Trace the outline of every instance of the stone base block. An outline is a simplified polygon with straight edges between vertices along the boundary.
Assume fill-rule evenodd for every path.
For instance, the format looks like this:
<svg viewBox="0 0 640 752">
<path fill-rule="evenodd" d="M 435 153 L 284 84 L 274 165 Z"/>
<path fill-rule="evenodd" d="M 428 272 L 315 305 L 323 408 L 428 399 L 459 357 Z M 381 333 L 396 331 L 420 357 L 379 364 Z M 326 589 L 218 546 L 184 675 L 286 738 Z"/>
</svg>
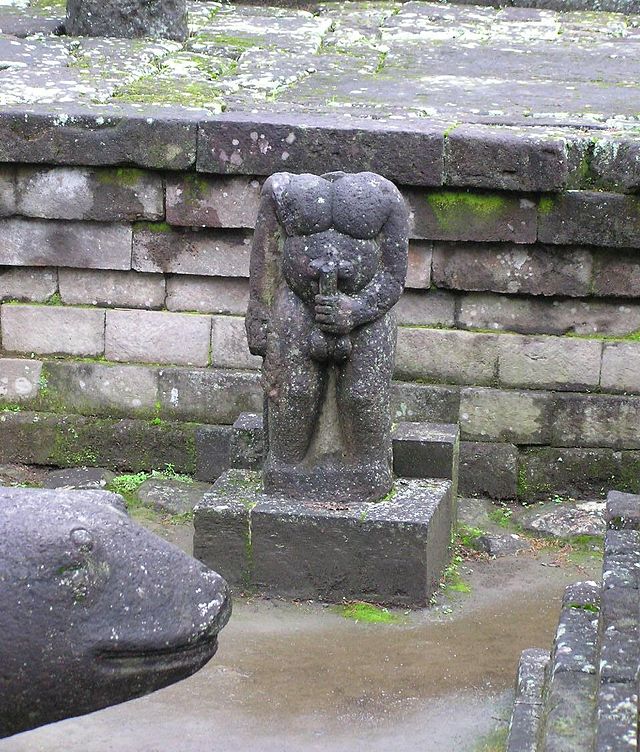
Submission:
<svg viewBox="0 0 640 752">
<path fill-rule="evenodd" d="M 458 471 L 460 443 L 458 426 L 454 424 L 403 422 L 397 425 L 392 435 L 393 449 L 393 462 L 395 475 L 405 478 L 439 478 L 452 480 L 453 485 L 453 496 L 457 494 Z"/>
<path fill-rule="evenodd" d="M 390 496 L 379 502 L 323 503 L 312 500 L 295 500 L 282 496 L 268 496 L 262 492 L 260 474 L 253 472 L 232 469 L 218 479 L 213 489 L 195 509 L 194 553 L 197 558 L 215 567 L 233 586 L 252 587 L 264 593 L 302 599 L 319 599 L 328 601 L 359 600 L 401 606 L 425 607 L 436 588 L 448 561 L 453 517 L 452 485 L 450 480 L 418 479 L 398 479 Z"/>
</svg>

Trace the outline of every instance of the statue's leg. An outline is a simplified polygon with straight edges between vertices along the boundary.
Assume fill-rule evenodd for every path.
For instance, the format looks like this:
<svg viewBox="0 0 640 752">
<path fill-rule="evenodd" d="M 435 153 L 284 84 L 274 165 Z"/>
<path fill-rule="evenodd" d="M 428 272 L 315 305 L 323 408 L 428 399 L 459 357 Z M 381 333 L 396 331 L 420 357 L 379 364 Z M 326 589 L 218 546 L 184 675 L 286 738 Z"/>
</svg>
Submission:
<svg viewBox="0 0 640 752">
<path fill-rule="evenodd" d="M 309 340 L 314 327 L 312 315 L 300 299 L 290 289 L 280 291 L 271 319 L 267 350 L 263 366 L 263 379 L 267 404 L 268 445 L 269 459 L 277 463 L 294 464 L 301 462 L 307 453 L 318 417 L 324 386 L 324 368 L 309 356 Z"/>
<path fill-rule="evenodd" d="M 390 453 L 390 392 L 394 361 L 396 337 L 395 315 L 391 312 L 351 333 L 352 349 L 349 359 L 337 371 L 337 400 L 342 432 L 348 455 L 356 462 L 370 462 L 388 466 Z"/>
</svg>

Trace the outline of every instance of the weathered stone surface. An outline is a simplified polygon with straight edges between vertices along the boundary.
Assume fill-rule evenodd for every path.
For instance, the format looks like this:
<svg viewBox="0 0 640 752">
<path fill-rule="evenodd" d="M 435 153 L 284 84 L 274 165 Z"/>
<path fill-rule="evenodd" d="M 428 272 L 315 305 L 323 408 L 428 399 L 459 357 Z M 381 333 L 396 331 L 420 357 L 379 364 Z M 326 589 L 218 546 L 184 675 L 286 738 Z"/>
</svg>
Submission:
<svg viewBox="0 0 640 752">
<path fill-rule="evenodd" d="M 210 484 L 193 481 L 189 483 L 181 480 L 166 478 L 157 478 L 151 477 L 142 483 L 136 493 L 137 497 L 142 504 L 150 507 L 162 514 L 178 515 L 192 512 L 194 508 L 203 498 L 205 494 L 211 490 Z"/>
<path fill-rule="evenodd" d="M 506 748 L 507 752 L 536 752 L 536 745 L 542 712 L 543 694 L 545 675 L 550 658 L 548 651 L 537 649 L 527 649 L 522 652 L 519 663 L 516 683 L 514 704 L 509 729 Z"/>
<path fill-rule="evenodd" d="M 0 319 L 2 327 L 2 345 L 5 350 L 11 352 L 46 354 L 63 354 L 81 356 L 95 356 L 104 354 L 104 324 L 105 316 L 104 311 L 54 306 L 16 305 L 3 304 L 0 309 Z"/>
<path fill-rule="evenodd" d="M 542 447 L 521 449 L 520 456 L 519 497 L 526 500 L 549 499 L 553 494 L 577 498 L 602 497 L 612 486 L 632 491 L 640 492 L 640 451 L 617 451 L 606 448 L 565 448 Z"/>
<path fill-rule="evenodd" d="M 214 561 L 225 577 L 235 583 L 244 581 L 263 591 L 298 598 L 320 598 L 332 601 L 359 598 L 374 602 L 408 605 L 424 605 L 435 588 L 447 559 L 451 520 L 450 482 L 446 481 L 397 481 L 397 494 L 391 499 L 378 503 L 341 504 L 289 499 L 260 493 L 259 474 L 232 469 L 216 482 L 213 490 L 196 509 L 194 547 L 196 556 L 212 565 Z"/>
<path fill-rule="evenodd" d="M 171 176 L 167 179 L 166 194 L 166 221 L 173 225 L 218 227 L 223 228 L 253 228 L 258 211 L 260 196 L 260 183 L 257 179 L 243 176 L 210 178 L 200 175 L 183 174 L 179 176 Z"/>
<path fill-rule="evenodd" d="M 231 430 L 229 426 L 215 426 L 208 425 L 197 427 L 195 435 L 196 463 L 195 476 L 197 480 L 213 482 L 225 471 L 230 467 L 230 448 Z"/>
<path fill-rule="evenodd" d="M 234 423 L 231 432 L 230 457 L 230 467 L 238 469 L 260 470 L 264 459 L 264 427 L 262 414 L 242 413 Z"/>
<path fill-rule="evenodd" d="M 640 422 L 640 397 L 632 397 L 601 395 L 584 395 L 558 395 L 556 410 L 556 416 L 552 426 L 551 443 L 556 446 L 589 446 L 612 447 L 618 449 L 640 449 L 640 433 L 638 429 Z"/>
<path fill-rule="evenodd" d="M 495 533 L 484 533 L 478 537 L 474 543 L 477 549 L 495 558 L 516 554 L 522 551 L 531 550 L 531 543 L 516 533 L 505 534 Z"/>
<path fill-rule="evenodd" d="M 251 354 L 248 347 L 244 321 L 242 317 L 224 316 L 212 316 L 211 352 L 211 364 L 215 367 L 249 369 L 259 369 L 261 365 L 261 358 Z"/>
<path fill-rule="evenodd" d="M 604 627 L 601 639 L 600 654 L 600 675 L 602 683 L 615 682 L 637 682 L 637 674 L 640 663 L 640 641 L 638 637 L 638 591 L 632 588 L 616 587 L 603 590 L 601 601 L 602 612 L 601 616 Z"/>
<path fill-rule="evenodd" d="M 166 300 L 166 306 L 168 310 L 177 311 L 194 311 L 204 313 L 242 315 L 246 313 L 249 294 L 248 283 L 246 279 L 238 279 L 230 277 L 202 277 L 171 275 L 166 280 L 167 295 Z"/>
<path fill-rule="evenodd" d="M 472 333 L 453 330 L 449 331 L 436 329 L 401 327 L 398 332 L 397 360 L 395 373 L 396 377 L 406 379 L 421 379 L 452 384 L 489 384 L 494 381 L 498 357 L 498 337 L 493 335 Z"/>
<path fill-rule="evenodd" d="M 116 221 L 142 219 L 157 220 L 164 216 L 164 199 L 161 175 L 130 168 L 103 169 L 55 167 L 49 168 L 18 167 L 16 181 L 17 213 L 26 216 L 53 219 Z"/>
<path fill-rule="evenodd" d="M 60 266 L 96 269 L 131 269 L 131 228 L 126 225 L 84 222 L 56 222 L 16 217 L 0 221 L 0 235 L 3 239 L 0 249 L 0 263 L 13 266 Z"/>
<path fill-rule="evenodd" d="M 451 185 L 525 191 L 557 191 L 566 186 L 569 175 L 570 159 L 567 140 L 542 131 L 524 134 L 514 129 L 471 125 L 460 125 L 448 133 L 445 145 L 445 182 Z"/>
<path fill-rule="evenodd" d="M 637 247 L 640 243 L 640 198 L 611 193 L 580 191 L 567 191 L 541 205 L 538 233 L 538 238 L 540 242 L 559 244 L 585 244 L 616 247 Z"/>
<path fill-rule="evenodd" d="M 3 165 L 0 169 L 0 217 L 10 216 L 15 213 L 16 209 L 15 190 L 15 170 L 12 166 Z"/>
<path fill-rule="evenodd" d="M 459 450 L 459 430 L 456 424 L 410 423 L 404 422 L 397 425 L 392 432 L 394 473 L 398 476 L 409 478 L 441 478 L 451 480 L 454 496 L 457 492 L 457 485 Z"/>
<path fill-rule="evenodd" d="M 401 184 L 436 186 L 442 185 L 444 130 L 423 121 L 410 121 L 380 124 L 375 121 L 336 124 L 335 118 L 301 118 L 263 114 L 258 118 L 233 114 L 201 125 L 199 133 L 197 171 L 230 174 L 270 175 L 279 163 L 292 172 L 324 173 L 339 170 L 347 172 L 371 170 Z"/>
<path fill-rule="evenodd" d="M 0 680 L 0 734 L 4 737 L 71 716 L 80 715 L 160 689 L 195 672 L 211 658 L 217 649 L 217 635 L 229 619 L 231 608 L 228 586 L 218 574 L 206 569 L 186 554 L 128 519 L 121 497 L 102 491 L 57 491 L 46 489 L 2 489 L 0 539 L 3 545 L 3 607 L 0 616 L 0 627 L 6 638 L 1 646 L 0 661 L 5 669 Z M 105 670 L 104 661 L 140 662 L 135 671 Z"/>
<path fill-rule="evenodd" d="M 188 36 L 186 0 L 129 0 L 125 3 L 93 0 L 67 0 L 66 32 L 74 36 L 135 37 L 164 37 L 184 41 Z"/>
<path fill-rule="evenodd" d="M 631 752 L 637 748 L 638 710 L 638 693 L 633 684 L 626 682 L 609 682 L 600 686 L 598 694 L 597 707 L 597 732 L 595 746 L 596 752 L 621 752 L 625 750 Z"/>
<path fill-rule="evenodd" d="M 548 748 L 557 750 L 588 749 L 593 737 L 593 712 L 598 684 L 596 675 L 591 673 L 581 673 L 577 671 L 561 672 L 553 677 L 546 703 L 550 709 L 545 720 L 545 742 Z"/>
<path fill-rule="evenodd" d="M 508 442 L 519 444 L 543 444 L 548 442 L 550 433 L 555 398 L 553 394 L 546 392 L 524 391 L 504 391 L 486 388 L 466 388 L 461 390 L 460 417 L 461 436 L 464 440 Z"/>
<path fill-rule="evenodd" d="M 409 246 L 408 266 L 405 284 L 405 288 L 416 289 L 430 289 L 431 282 L 432 244 L 424 241 L 410 241 Z"/>
<path fill-rule="evenodd" d="M 0 301 L 7 301 L 12 300 L 28 302 L 45 302 L 54 295 L 58 288 L 58 277 L 56 269 L 20 267 L 5 267 L 0 269 Z"/>
<path fill-rule="evenodd" d="M 424 192 L 407 188 L 404 193 L 413 213 L 413 233 L 415 237 L 436 240 L 489 242 L 504 241 L 515 243 L 533 243 L 536 239 L 536 206 L 531 200 L 500 194 L 486 194 L 457 191 Z"/>
<path fill-rule="evenodd" d="M 623 493 L 616 491 L 609 491 L 607 498 L 606 517 L 609 526 L 615 529 L 625 529 L 640 530 L 640 496 L 635 494 Z"/>
<path fill-rule="evenodd" d="M 503 335 L 499 337 L 498 379 L 501 384 L 508 387 L 530 387 L 542 389 L 575 390 L 594 388 L 599 386 L 602 347 L 602 343 L 594 340 L 545 337 L 540 338 Z"/>
<path fill-rule="evenodd" d="M 609 392 L 623 392 L 640 393 L 640 342 L 617 343 L 605 343 L 603 349 L 602 365 L 600 385 L 605 390 Z"/>
<path fill-rule="evenodd" d="M 87 415 L 99 415 L 129 417 L 135 415 L 155 415 L 158 396 L 158 369 L 142 366 L 99 363 L 77 363 L 66 361 L 47 361 L 42 374 L 39 404 L 41 410 L 63 411 Z"/>
<path fill-rule="evenodd" d="M 593 294 L 599 296 L 627 297 L 632 298 L 640 297 L 640 262 L 637 251 L 616 250 L 615 252 L 609 252 L 601 251 L 594 254 L 593 280 L 592 287 Z"/>
<path fill-rule="evenodd" d="M 539 245 L 525 247 L 508 244 L 450 244 L 434 243 L 432 276 L 434 283 L 439 287 L 454 289 L 540 295 L 561 295 L 574 297 L 585 296 L 589 294 L 593 256 L 589 250 L 580 248 L 562 249 Z"/>
<path fill-rule="evenodd" d="M 157 225 L 149 225 L 141 224 L 134 229 L 133 240 L 133 268 L 139 271 L 230 277 L 249 277 L 250 238 L 242 232 L 174 230 L 163 224 Z"/>
<path fill-rule="evenodd" d="M 435 289 L 420 291 L 406 290 L 394 308 L 399 325 L 455 327 L 454 321 L 456 304 L 455 297 L 449 292 Z"/>
<path fill-rule="evenodd" d="M 62 301 L 67 304 L 95 305 L 109 307 L 148 308 L 159 308 L 163 306 L 165 297 L 165 281 L 163 276 L 133 272 L 59 269 L 59 288 Z"/>
<path fill-rule="evenodd" d="M 612 138 L 604 138 L 596 141 L 590 163 L 591 172 L 597 185 L 605 190 L 621 190 L 625 192 L 637 191 L 640 186 L 640 141 L 628 139 L 616 140 Z"/>
<path fill-rule="evenodd" d="M 159 372 L 160 396 L 163 413 L 176 419 L 197 421 L 222 424 L 232 424 L 241 412 L 257 412 L 262 410 L 263 400 L 259 374 L 250 372 L 170 368 L 165 368 Z"/>
<path fill-rule="evenodd" d="M 455 321 L 459 328 L 506 330 L 526 334 L 588 334 L 625 335 L 640 330 L 640 306 L 625 301 L 616 303 L 593 300 L 578 301 L 566 298 L 547 300 L 543 298 L 500 295 L 485 293 L 472 293 L 461 296 Z"/>
<path fill-rule="evenodd" d="M 522 517 L 521 522 L 525 530 L 544 535 L 561 538 L 580 536 L 589 536 L 604 535 L 606 524 L 604 519 L 605 503 L 592 501 L 573 504 L 566 503 L 560 504 L 552 503 L 535 508 Z"/>
<path fill-rule="evenodd" d="M 46 105 L 30 107 L 26 113 L 24 107 L 4 108 L 0 114 L 0 160 L 7 162 L 42 163 L 61 165 L 111 165 L 132 164 L 142 167 L 171 170 L 189 169 L 195 162 L 198 113 L 146 106 L 142 113 L 134 108 L 111 106 L 98 109 L 94 106 L 84 107 L 67 103 L 59 106 Z"/>
<path fill-rule="evenodd" d="M 92 489 L 97 490 L 104 489 L 115 476 L 113 472 L 105 468 L 83 467 L 78 468 L 68 468 L 50 471 L 42 484 L 44 488 L 55 489 L 81 490 Z"/>
<path fill-rule="evenodd" d="M 392 382 L 391 414 L 394 421 L 426 422 L 443 423 L 457 423 L 459 414 L 460 396 L 458 387 Z"/>
<path fill-rule="evenodd" d="M 514 444 L 486 442 L 472 442 L 464 441 L 460 443 L 459 493 L 466 496 L 485 496 L 499 500 L 516 498 L 517 494 L 518 466 L 518 451 Z"/>
<path fill-rule="evenodd" d="M 210 316 L 150 311 L 107 310 L 105 337 L 105 355 L 108 359 L 118 361 L 133 361 L 204 366 L 208 364 L 211 321 Z"/>
<path fill-rule="evenodd" d="M 19 402 L 33 398 L 38 395 L 43 362 L 35 360 L 0 358 L 0 402 Z"/>
</svg>

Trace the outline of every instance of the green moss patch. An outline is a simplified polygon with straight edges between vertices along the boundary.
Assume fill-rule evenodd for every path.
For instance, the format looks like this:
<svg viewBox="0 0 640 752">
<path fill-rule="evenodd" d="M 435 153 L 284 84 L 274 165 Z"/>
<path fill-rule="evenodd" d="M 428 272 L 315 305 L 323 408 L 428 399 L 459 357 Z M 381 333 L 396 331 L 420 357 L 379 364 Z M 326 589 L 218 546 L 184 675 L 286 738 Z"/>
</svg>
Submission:
<svg viewBox="0 0 640 752">
<path fill-rule="evenodd" d="M 403 621 L 401 616 L 390 611 L 386 608 L 381 607 L 365 602 L 357 601 L 338 606 L 335 611 L 345 618 L 360 622 L 375 623 L 399 623 Z"/>
<path fill-rule="evenodd" d="M 452 232 L 469 224 L 470 220 L 480 224 L 488 224 L 499 219 L 508 207 L 508 202 L 506 198 L 497 194 L 474 193 L 466 191 L 440 191 L 429 193 L 426 198 L 438 224 L 443 231 Z"/>
</svg>

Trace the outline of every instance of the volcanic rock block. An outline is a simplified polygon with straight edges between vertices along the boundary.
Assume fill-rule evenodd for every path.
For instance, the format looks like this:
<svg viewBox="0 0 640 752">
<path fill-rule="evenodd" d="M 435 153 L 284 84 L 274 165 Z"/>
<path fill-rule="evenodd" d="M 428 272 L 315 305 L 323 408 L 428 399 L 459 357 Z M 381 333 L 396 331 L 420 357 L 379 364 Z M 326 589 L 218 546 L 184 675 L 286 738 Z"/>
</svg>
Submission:
<svg viewBox="0 0 640 752">
<path fill-rule="evenodd" d="M 459 430 L 457 425 L 426 423 L 399 423 L 392 435 L 394 467 L 396 475 L 406 478 L 438 478 L 452 480 L 454 497 L 456 495 L 459 451 Z"/>
<path fill-rule="evenodd" d="M 135 38 L 140 37 L 163 37 L 183 41 L 188 37 L 186 0 L 67 0 L 67 9 L 66 30 L 68 34 L 76 36 L 97 36 Z"/>
</svg>

